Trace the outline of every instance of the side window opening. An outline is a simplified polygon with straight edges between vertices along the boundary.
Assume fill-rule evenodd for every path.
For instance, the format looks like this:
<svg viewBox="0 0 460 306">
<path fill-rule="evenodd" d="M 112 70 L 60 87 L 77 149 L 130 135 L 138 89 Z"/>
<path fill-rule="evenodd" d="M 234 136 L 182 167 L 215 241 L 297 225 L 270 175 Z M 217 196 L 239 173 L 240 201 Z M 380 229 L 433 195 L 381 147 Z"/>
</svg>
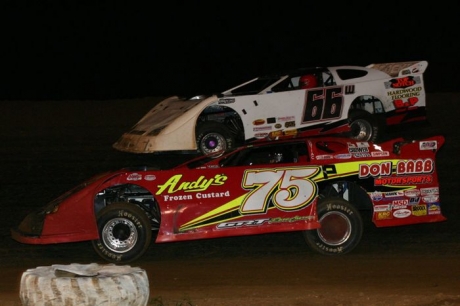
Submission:
<svg viewBox="0 0 460 306">
<path fill-rule="evenodd" d="M 261 165 L 284 163 L 296 163 L 300 160 L 307 160 L 307 151 L 306 144 L 302 142 L 297 143 L 289 143 L 249 148 L 246 150 L 239 152 L 238 156 L 233 157 L 231 161 L 220 166 L 238 166 Z"/>
<path fill-rule="evenodd" d="M 331 141 L 325 142 L 327 141 L 319 141 L 317 142 L 316 143 L 316 148 L 326 153 L 335 153 L 343 151 L 347 151 L 348 147 L 344 144 L 340 142 Z"/>
<path fill-rule="evenodd" d="M 332 86 L 336 85 L 336 83 L 334 79 L 332 74 L 330 72 L 326 71 L 324 72 L 323 73 L 322 78 L 324 82 L 324 86 Z"/>
<path fill-rule="evenodd" d="M 337 69 L 337 73 L 339 77 L 343 80 L 355 79 L 356 78 L 361 78 L 367 75 L 368 73 L 369 72 L 365 70 L 351 69 Z"/>
</svg>

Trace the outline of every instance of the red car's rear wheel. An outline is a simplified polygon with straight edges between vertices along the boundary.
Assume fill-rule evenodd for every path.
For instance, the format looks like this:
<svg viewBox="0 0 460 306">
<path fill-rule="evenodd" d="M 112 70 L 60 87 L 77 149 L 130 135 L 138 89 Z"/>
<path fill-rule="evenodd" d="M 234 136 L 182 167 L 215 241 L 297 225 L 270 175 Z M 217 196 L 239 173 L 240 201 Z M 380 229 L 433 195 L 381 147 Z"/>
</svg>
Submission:
<svg viewBox="0 0 460 306">
<path fill-rule="evenodd" d="M 361 216 L 358 210 L 350 202 L 338 197 L 331 197 L 320 200 L 317 205 L 318 219 L 322 227 L 315 230 L 309 230 L 303 232 L 306 243 L 314 250 L 325 255 L 332 255 L 345 254 L 353 250 L 359 243 L 361 239 L 363 231 L 363 224 Z"/>
</svg>

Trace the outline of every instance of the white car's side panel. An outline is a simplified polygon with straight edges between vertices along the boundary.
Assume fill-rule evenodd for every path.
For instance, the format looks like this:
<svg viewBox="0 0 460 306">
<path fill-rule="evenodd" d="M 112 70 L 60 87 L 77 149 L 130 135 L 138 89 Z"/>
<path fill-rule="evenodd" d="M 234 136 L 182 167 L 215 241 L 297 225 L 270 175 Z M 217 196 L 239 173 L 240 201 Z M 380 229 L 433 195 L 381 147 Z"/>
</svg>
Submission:
<svg viewBox="0 0 460 306">
<path fill-rule="evenodd" d="M 350 131 L 350 117 L 350 110 L 366 111 L 370 115 L 379 114 L 384 124 L 391 125 L 414 121 L 424 117 L 426 99 L 423 75 L 428 65 L 426 61 L 372 64 L 365 67 L 355 66 L 345 66 L 309 68 L 299 71 L 255 78 L 216 95 L 206 98 L 199 96 L 188 100 L 174 97 L 163 100 L 153 108 L 128 132 L 124 134 L 113 146 L 117 150 L 138 153 L 149 153 L 161 151 L 178 151 L 197 150 L 196 135 L 197 122 L 212 121 L 218 118 L 221 129 L 227 129 L 226 123 L 237 129 L 236 135 L 246 141 L 293 135 L 320 135 L 324 133 L 342 133 Z M 315 75 L 318 81 L 314 88 L 301 89 L 300 78 Z"/>
<path fill-rule="evenodd" d="M 305 94 L 305 90 L 296 90 L 294 91 L 256 95 L 242 96 L 235 97 L 235 103 L 225 105 L 230 107 L 238 113 L 242 119 L 245 131 L 245 139 L 258 138 L 258 139 L 267 137 L 268 133 L 276 128 L 267 121 L 271 119 L 274 122 L 280 122 L 280 118 L 289 118 L 289 121 L 297 121 L 291 128 L 299 127 L 301 118 L 300 113 L 304 104 Z"/>
</svg>

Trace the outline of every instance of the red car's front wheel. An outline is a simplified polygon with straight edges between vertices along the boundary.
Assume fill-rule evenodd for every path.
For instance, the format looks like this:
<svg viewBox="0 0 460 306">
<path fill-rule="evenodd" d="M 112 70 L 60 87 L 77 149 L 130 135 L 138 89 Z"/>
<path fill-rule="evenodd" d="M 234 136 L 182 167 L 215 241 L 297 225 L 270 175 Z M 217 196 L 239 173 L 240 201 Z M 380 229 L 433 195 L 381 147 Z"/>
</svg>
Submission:
<svg viewBox="0 0 460 306">
<path fill-rule="evenodd" d="M 139 207 L 134 204 L 128 203 L 115 203 L 109 205 L 101 210 L 97 216 L 97 220 L 100 239 L 92 241 L 93 246 L 98 255 L 108 262 L 121 263 L 125 263 L 133 261 L 137 259 L 143 255 L 149 246 L 152 238 L 152 230 L 150 221 L 144 211 Z"/>
</svg>

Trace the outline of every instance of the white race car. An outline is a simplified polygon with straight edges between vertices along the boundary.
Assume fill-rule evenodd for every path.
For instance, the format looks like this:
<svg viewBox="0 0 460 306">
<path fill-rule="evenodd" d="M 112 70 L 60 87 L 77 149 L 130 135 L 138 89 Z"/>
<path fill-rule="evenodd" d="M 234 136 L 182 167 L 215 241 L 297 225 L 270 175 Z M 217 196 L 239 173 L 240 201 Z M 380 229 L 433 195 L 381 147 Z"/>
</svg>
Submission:
<svg viewBox="0 0 460 306">
<path fill-rule="evenodd" d="M 372 64 L 365 67 L 357 66 L 346 66 L 305 68 L 278 74 L 258 77 L 218 94 L 210 96 L 197 96 L 187 99 L 176 96 L 170 97 L 158 103 L 128 132 L 123 134 L 113 146 L 117 150 L 135 153 L 149 153 L 169 151 L 191 151 L 206 155 L 213 154 L 217 156 L 239 145 L 257 141 L 263 141 L 288 137 L 299 137 L 332 134 L 346 136 L 357 140 L 378 142 L 387 127 L 418 121 L 426 121 L 426 97 L 423 75 L 428 65 L 427 61 Z"/>
</svg>

